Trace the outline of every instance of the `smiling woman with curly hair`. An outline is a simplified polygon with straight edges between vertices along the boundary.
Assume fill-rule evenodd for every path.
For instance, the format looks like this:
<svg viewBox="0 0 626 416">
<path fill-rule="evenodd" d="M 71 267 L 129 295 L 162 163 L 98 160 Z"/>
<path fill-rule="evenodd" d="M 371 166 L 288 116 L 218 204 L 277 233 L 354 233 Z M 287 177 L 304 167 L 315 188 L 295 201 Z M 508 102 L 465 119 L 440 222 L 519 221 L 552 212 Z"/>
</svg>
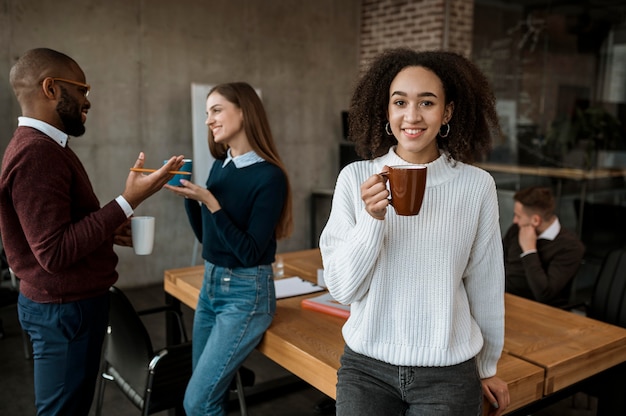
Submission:
<svg viewBox="0 0 626 416">
<path fill-rule="evenodd" d="M 483 395 L 494 409 L 490 414 L 500 415 L 510 402 L 507 385 L 495 375 L 504 340 L 504 267 L 495 182 L 488 173 L 470 164 L 489 152 L 492 135 L 499 130 L 493 94 L 485 77 L 469 60 L 455 53 L 438 51 L 418 52 L 407 49 L 394 49 L 381 54 L 362 77 L 354 92 L 349 113 L 349 134 L 363 160 L 345 166 L 337 179 L 330 216 L 320 238 L 325 280 L 335 300 L 351 306 L 351 315 L 342 330 L 346 345 L 338 375 L 336 410 L 338 416 L 364 415 L 432 414 L 455 416 L 481 415 Z M 418 215 L 401 215 L 391 208 L 385 170 L 395 165 L 426 166 L 427 177 L 423 202 Z"/>
<path fill-rule="evenodd" d="M 455 53 L 438 51 L 416 52 L 410 49 L 399 48 L 386 51 L 377 58 L 357 85 L 354 92 L 349 113 L 349 138 L 356 143 L 356 149 L 361 158 L 368 159 L 386 154 L 390 147 L 397 144 L 396 138 L 385 131 L 387 120 L 387 107 L 389 100 L 389 89 L 382 86 L 389 86 L 397 74 L 406 67 L 417 66 L 426 68 L 433 72 L 441 81 L 445 95 L 446 103 L 454 102 L 454 113 L 446 138 L 438 137 L 437 146 L 455 160 L 470 163 L 486 155 L 491 150 L 491 137 L 500 131 L 495 105 L 495 99 L 487 79 L 471 62 Z M 447 126 L 441 133 L 446 133 Z"/>
</svg>

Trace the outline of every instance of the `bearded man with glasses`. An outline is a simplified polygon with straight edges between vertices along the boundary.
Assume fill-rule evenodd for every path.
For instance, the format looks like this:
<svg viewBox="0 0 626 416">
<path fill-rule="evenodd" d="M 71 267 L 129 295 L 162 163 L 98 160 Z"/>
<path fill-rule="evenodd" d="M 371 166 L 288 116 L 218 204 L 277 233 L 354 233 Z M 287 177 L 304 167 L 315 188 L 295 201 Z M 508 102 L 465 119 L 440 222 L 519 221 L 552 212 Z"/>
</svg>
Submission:
<svg viewBox="0 0 626 416">
<path fill-rule="evenodd" d="M 172 156 L 162 168 L 149 175 L 130 171 L 122 194 L 101 207 L 83 165 L 70 146 L 70 138 L 83 135 L 91 104 L 87 97 L 90 87 L 80 66 L 69 56 L 51 49 L 39 48 L 27 51 L 10 70 L 10 82 L 22 111 L 17 128 L 4 154 L 0 176 L 0 232 L 9 264 L 20 279 L 20 294 L 18 300 L 18 315 L 22 327 L 29 335 L 33 346 L 35 401 L 38 415 L 88 415 L 93 398 L 103 341 L 108 321 L 108 290 L 119 278 L 116 269 L 118 258 L 113 249 L 114 244 L 132 246 L 129 218 L 137 206 L 160 189 L 173 176 L 167 171 L 180 169 L 184 156 Z M 144 167 L 143 151 L 133 165 L 137 168 Z"/>
</svg>

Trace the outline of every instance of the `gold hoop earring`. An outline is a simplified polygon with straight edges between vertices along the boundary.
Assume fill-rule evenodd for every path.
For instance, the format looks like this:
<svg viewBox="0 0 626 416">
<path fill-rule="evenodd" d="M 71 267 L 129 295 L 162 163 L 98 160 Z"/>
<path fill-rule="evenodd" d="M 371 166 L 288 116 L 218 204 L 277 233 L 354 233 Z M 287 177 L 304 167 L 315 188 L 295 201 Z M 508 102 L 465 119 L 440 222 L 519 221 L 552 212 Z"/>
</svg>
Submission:
<svg viewBox="0 0 626 416">
<path fill-rule="evenodd" d="M 448 137 L 451 128 L 449 123 L 446 123 L 441 126 L 443 127 L 447 127 L 445 134 L 442 134 L 441 129 L 440 127 L 439 136 L 443 138 L 444 138 Z"/>
<path fill-rule="evenodd" d="M 393 136 L 393 132 L 391 131 L 390 130 L 390 124 L 388 121 L 385 125 L 385 131 L 387 135 L 392 136 Z"/>
</svg>

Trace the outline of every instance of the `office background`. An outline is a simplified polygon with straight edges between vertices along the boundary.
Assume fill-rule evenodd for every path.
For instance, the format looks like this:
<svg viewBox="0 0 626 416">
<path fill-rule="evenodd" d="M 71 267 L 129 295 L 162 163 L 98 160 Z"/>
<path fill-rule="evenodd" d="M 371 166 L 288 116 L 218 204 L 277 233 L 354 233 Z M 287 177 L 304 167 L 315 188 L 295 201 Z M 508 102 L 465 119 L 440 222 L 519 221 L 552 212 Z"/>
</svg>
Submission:
<svg viewBox="0 0 626 416">
<path fill-rule="evenodd" d="M 113 0 L 101 1 L 65 0 L 54 2 L 43 0 L 0 0 L 0 151 L 4 152 L 21 112 L 8 82 L 9 69 L 23 52 L 33 47 L 49 47 L 67 53 L 81 65 L 92 88 L 89 98 L 92 104 L 84 136 L 71 139 L 70 145 L 83 161 L 102 204 L 122 193 L 128 172 L 140 151 L 146 152 L 146 167 L 156 167 L 174 153 L 192 157 L 191 84 L 246 81 L 261 91 L 279 151 L 288 169 L 294 192 L 295 233 L 291 239 L 282 242 L 281 250 L 298 249 L 308 244 L 307 200 L 311 187 L 333 184 L 338 149 L 335 145 L 341 136 L 340 111 L 346 108 L 358 67 L 358 42 L 361 0 L 303 2 L 298 0 L 265 1 L 231 0 L 202 1 L 198 0 Z M 168 192 L 160 192 L 142 204 L 136 214 L 157 216 L 156 243 L 152 256 L 135 256 L 131 249 L 118 247 L 121 287 L 162 281 L 163 269 L 190 265 L 194 240 L 181 199 Z"/>
<path fill-rule="evenodd" d="M 8 83 L 9 68 L 24 51 L 34 47 L 50 47 L 69 54 L 81 65 L 92 88 L 86 134 L 69 142 L 82 159 L 103 204 L 122 192 L 128 170 L 141 150 L 147 154 L 146 166 L 155 167 L 173 153 L 192 157 L 191 83 L 211 84 L 242 80 L 261 90 L 278 148 L 289 172 L 294 192 L 295 235 L 279 243 L 280 252 L 309 248 L 317 233 L 311 222 L 311 192 L 316 189 L 331 189 L 341 165 L 340 150 L 345 141 L 341 112 L 348 108 L 352 89 L 362 68 L 379 52 L 389 47 L 406 46 L 421 50 L 443 48 L 469 55 L 487 74 L 496 90 L 504 135 L 496 144 L 491 160 L 512 164 L 584 166 L 579 143 L 567 142 L 557 152 L 544 146 L 555 120 L 564 119 L 581 99 L 600 104 L 619 120 L 624 120 L 625 83 L 623 71 L 625 11 L 623 2 L 612 0 L 573 1 L 519 0 L 318 0 L 312 3 L 298 0 L 58 0 L 0 0 L 0 153 L 4 150 L 13 132 L 20 110 Z M 160 192 L 139 207 L 136 214 L 157 216 L 156 245 L 152 256 L 136 256 L 129 248 L 118 248 L 121 287 L 161 282 L 164 269 L 188 266 L 194 257 L 194 243 L 180 199 L 168 192 Z M 505 214 L 511 196 L 505 192 L 528 183 L 518 178 L 498 177 Z M 614 150 L 618 158 L 624 135 L 622 122 Z M 322 224 L 329 204 L 324 201 L 317 214 Z M 611 204 L 624 204 L 623 198 L 610 191 Z"/>
</svg>

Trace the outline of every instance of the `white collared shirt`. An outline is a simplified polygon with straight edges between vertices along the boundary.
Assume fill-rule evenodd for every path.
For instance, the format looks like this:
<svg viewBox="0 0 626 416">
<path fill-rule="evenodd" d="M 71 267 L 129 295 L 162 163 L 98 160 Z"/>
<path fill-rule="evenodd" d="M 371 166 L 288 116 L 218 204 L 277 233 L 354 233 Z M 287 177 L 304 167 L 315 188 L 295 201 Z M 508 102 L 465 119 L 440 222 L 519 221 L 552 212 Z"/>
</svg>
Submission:
<svg viewBox="0 0 626 416">
<path fill-rule="evenodd" d="M 549 227 L 541 233 L 538 237 L 538 239 L 542 239 L 553 240 L 556 238 L 559 233 L 561 229 L 561 226 L 558 217 L 557 217 Z"/>
<path fill-rule="evenodd" d="M 46 122 L 29 117 L 20 116 L 18 119 L 18 126 L 29 127 L 33 128 L 45 134 L 64 148 L 66 147 L 69 137 L 67 134 Z M 119 195 L 115 200 L 125 213 L 127 217 L 130 217 L 134 212 L 132 208 L 122 195 Z"/>
<path fill-rule="evenodd" d="M 265 161 L 253 150 L 252 150 L 244 154 L 234 157 L 232 157 L 230 147 L 227 151 L 227 155 L 222 165 L 223 168 L 231 161 L 234 163 L 236 168 L 240 169 L 254 164 L 259 163 Z"/>
<path fill-rule="evenodd" d="M 36 119 L 22 116 L 18 118 L 18 126 L 30 127 L 38 130 L 45 134 L 51 138 L 60 145 L 65 148 L 69 137 L 67 134 L 53 126 L 43 121 Z"/>
</svg>

